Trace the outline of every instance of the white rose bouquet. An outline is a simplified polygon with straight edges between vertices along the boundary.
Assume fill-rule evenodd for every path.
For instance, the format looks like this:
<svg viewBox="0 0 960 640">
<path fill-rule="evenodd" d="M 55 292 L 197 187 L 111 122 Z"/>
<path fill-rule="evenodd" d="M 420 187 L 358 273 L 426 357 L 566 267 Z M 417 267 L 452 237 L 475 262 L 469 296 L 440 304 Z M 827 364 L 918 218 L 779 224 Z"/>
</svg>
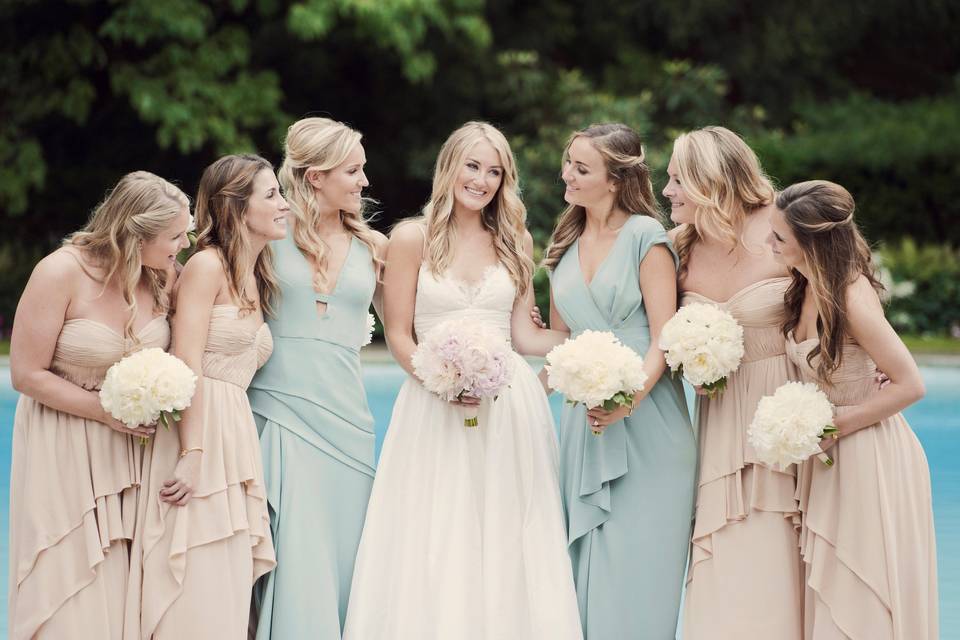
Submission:
<svg viewBox="0 0 960 640">
<path fill-rule="evenodd" d="M 375 327 L 375 316 L 371 313 L 367 313 L 366 324 L 367 336 L 361 347 L 369 345 L 372 343 Z"/>
<path fill-rule="evenodd" d="M 566 396 L 566 401 L 572 404 L 583 403 L 588 409 L 600 406 L 609 412 L 619 406 L 632 407 L 635 392 L 643 390 L 648 377 L 643 368 L 643 359 L 631 349 L 620 342 L 613 333 L 588 330 L 555 347 L 547 354 L 545 368 L 548 374 L 548 385 Z M 594 430 L 594 434 L 599 435 L 600 431 Z"/>
<path fill-rule="evenodd" d="M 659 346 L 665 353 L 665 361 L 673 373 L 682 375 L 691 384 L 701 386 L 712 399 L 725 389 L 728 375 L 738 368 L 744 353 L 743 330 L 732 315 L 715 305 L 702 303 L 695 303 L 681 307 L 673 317 L 664 325 L 659 338 Z"/>
<path fill-rule="evenodd" d="M 814 383 L 788 382 L 776 389 L 773 395 L 763 397 L 758 404 L 753 420 L 748 428 L 748 440 L 762 463 L 775 465 L 782 469 L 792 463 L 802 462 L 815 454 L 829 467 L 834 461 L 821 450 L 820 441 L 824 436 L 838 433 L 833 424 L 833 408 L 826 396 Z"/>
<path fill-rule="evenodd" d="M 180 420 L 180 412 L 189 406 L 195 391 L 197 378 L 193 371 L 181 360 L 159 348 L 147 348 L 127 356 L 110 367 L 107 372 L 99 394 L 101 405 L 110 415 L 130 427 L 160 422 L 168 429 L 172 423 Z M 147 439 L 141 437 L 141 444 L 145 444 Z"/>
<path fill-rule="evenodd" d="M 495 398 L 511 383 L 513 372 L 512 349 L 502 335 L 488 326 L 468 319 L 451 319 L 440 324 L 427 333 L 412 356 L 414 371 L 426 389 L 449 401 L 468 396 L 480 398 Z M 464 407 L 464 426 L 473 427 L 478 426 L 477 407 Z"/>
</svg>

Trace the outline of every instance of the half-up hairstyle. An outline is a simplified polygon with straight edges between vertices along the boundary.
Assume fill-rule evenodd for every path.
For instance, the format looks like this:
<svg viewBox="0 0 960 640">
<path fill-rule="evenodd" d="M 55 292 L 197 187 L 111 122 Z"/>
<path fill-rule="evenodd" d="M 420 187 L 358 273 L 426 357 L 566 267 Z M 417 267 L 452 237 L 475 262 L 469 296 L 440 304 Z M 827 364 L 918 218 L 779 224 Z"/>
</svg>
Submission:
<svg viewBox="0 0 960 640">
<path fill-rule="evenodd" d="M 573 133 L 568 140 L 563 153 L 563 163 L 568 159 L 570 145 L 578 138 L 586 138 L 602 156 L 609 176 L 617 185 L 614 207 L 632 215 L 647 215 L 662 222 L 662 215 L 654 195 L 649 169 L 645 161 L 645 153 L 641 137 L 636 131 L 624 124 L 614 123 L 610 124 L 595 124 L 583 130 Z M 550 270 L 554 269 L 570 246 L 583 232 L 586 220 L 586 212 L 583 206 L 570 205 L 560 214 L 541 265 Z"/>
<path fill-rule="evenodd" d="M 692 248 L 696 242 L 705 237 L 721 241 L 733 247 L 741 243 L 743 225 L 747 217 L 755 211 L 772 203 L 775 196 L 775 190 L 763 170 L 755 153 L 737 134 L 723 127 L 709 126 L 680 135 L 674 142 L 673 155 L 679 179 L 688 201 L 695 206 L 694 222 L 685 226 L 677 235 L 674 244 L 680 263 L 678 275 L 681 282 L 686 273 Z"/>
<path fill-rule="evenodd" d="M 197 230 L 197 251 L 209 248 L 215 249 L 223 266 L 231 295 L 237 300 L 241 315 L 256 311 L 256 303 L 246 289 L 246 277 L 253 269 L 261 307 L 265 315 L 272 316 L 274 311 L 273 304 L 279 294 L 279 287 L 274 270 L 272 249 L 268 244 L 258 255 L 254 264 L 249 264 L 251 253 L 249 238 L 243 219 L 248 207 L 255 177 L 262 171 L 273 171 L 272 164 L 258 155 L 245 154 L 224 156 L 206 168 L 201 178 L 196 199 L 195 210 Z"/>
<path fill-rule="evenodd" d="M 777 195 L 776 202 L 800 247 L 809 280 L 796 269 L 792 269 L 792 282 L 785 294 L 786 316 L 782 329 L 785 336 L 797 328 L 807 286 L 811 287 L 818 315 L 817 324 L 820 343 L 807 355 L 809 364 L 819 355 L 817 374 L 821 381 L 829 383 L 830 375 L 842 364 L 843 344 L 848 334 L 846 300 L 847 287 L 863 274 L 877 291 L 883 288 L 876 276 L 869 246 L 854 220 L 855 203 L 850 193 L 840 185 L 822 179 L 792 184 Z"/>
<path fill-rule="evenodd" d="M 341 165 L 361 141 L 362 134 L 342 123 L 327 118 L 311 117 L 297 121 L 288 128 L 284 146 L 285 157 L 277 175 L 294 218 L 293 240 L 301 252 L 312 261 L 316 270 L 313 284 L 316 291 L 323 291 L 327 284 L 327 257 L 329 248 L 316 229 L 321 215 L 315 188 L 306 178 L 307 170 L 313 168 L 328 172 Z M 370 229 L 365 212 L 373 201 L 364 199 L 359 213 L 340 210 L 341 223 L 348 231 L 366 245 L 379 273 L 383 265 L 382 257 L 378 255 L 374 232 Z"/>
<path fill-rule="evenodd" d="M 494 197 L 481 213 L 482 226 L 492 234 L 494 248 L 499 261 L 507 270 L 516 288 L 518 297 L 525 295 L 532 279 L 534 264 L 524 250 L 524 236 L 526 229 L 526 209 L 520 197 L 517 167 L 509 143 L 500 131 L 488 123 L 471 121 L 454 131 L 443 144 L 436 162 L 433 179 L 431 197 L 422 210 L 426 233 L 426 263 L 433 274 L 442 274 L 450 264 L 456 233 L 453 215 L 455 200 L 454 193 L 456 180 L 470 152 L 478 142 L 486 141 L 497 151 L 503 170 L 502 182 Z"/>
<path fill-rule="evenodd" d="M 94 210 L 87 224 L 64 240 L 63 245 L 77 247 L 85 257 L 107 274 L 103 277 L 104 286 L 116 278 L 119 284 L 122 297 L 127 306 L 128 318 L 124 326 L 124 337 L 136 344 L 140 343 L 133 329 L 138 310 L 135 291 L 141 280 L 145 281 L 152 295 L 155 313 L 168 313 L 170 299 L 165 291 L 166 277 L 164 271 L 142 266 L 139 243 L 151 241 L 170 226 L 185 209 L 189 210 L 189 200 L 181 190 L 163 178 L 145 171 L 137 171 L 125 175 Z"/>
</svg>

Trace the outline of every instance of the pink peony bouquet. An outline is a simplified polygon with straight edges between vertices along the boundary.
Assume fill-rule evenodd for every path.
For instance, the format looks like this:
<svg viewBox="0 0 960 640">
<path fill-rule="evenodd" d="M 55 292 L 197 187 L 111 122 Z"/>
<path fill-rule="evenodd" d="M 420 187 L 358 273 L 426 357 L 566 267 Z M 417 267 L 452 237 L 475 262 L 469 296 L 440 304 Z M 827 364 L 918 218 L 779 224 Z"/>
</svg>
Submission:
<svg viewBox="0 0 960 640">
<path fill-rule="evenodd" d="M 511 347 L 501 333 L 486 325 L 467 319 L 458 318 L 441 323 L 428 332 L 420 343 L 412 358 L 413 370 L 426 389 L 449 401 L 468 396 L 484 399 L 497 397 L 510 383 L 513 375 L 513 360 Z M 477 406 L 465 407 L 464 425 L 470 427 L 478 426 Z"/>
</svg>

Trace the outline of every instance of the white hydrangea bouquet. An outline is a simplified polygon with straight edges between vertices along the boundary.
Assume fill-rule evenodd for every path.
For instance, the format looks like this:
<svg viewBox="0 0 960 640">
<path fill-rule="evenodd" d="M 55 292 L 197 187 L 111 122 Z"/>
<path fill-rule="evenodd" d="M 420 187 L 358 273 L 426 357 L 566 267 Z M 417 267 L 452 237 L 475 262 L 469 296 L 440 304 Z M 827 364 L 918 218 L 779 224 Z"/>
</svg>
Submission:
<svg viewBox="0 0 960 640">
<path fill-rule="evenodd" d="M 659 346 L 665 353 L 666 363 L 674 374 L 682 375 L 690 384 L 701 386 L 712 399 L 725 389 L 728 375 L 738 368 L 744 354 L 743 329 L 731 315 L 716 305 L 699 303 L 682 306 L 673 317 L 665 324 L 660 333 Z"/>
<path fill-rule="evenodd" d="M 821 461 L 828 466 L 833 466 L 833 460 L 821 450 L 820 441 L 825 436 L 838 433 L 833 425 L 833 407 L 824 393 L 814 383 L 787 382 L 775 390 L 773 395 L 763 397 L 758 404 L 754 417 L 748 428 L 748 441 L 755 450 L 758 460 L 771 466 L 775 465 L 782 469 L 790 464 L 802 462 L 816 454 Z"/>
<path fill-rule="evenodd" d="M 131 428 L 160 422 L 166 428 L 180 420 L 180 412 L 189 407 L 195 391 L 197 378 L 193 371 L 183 361 L 159 348 L 147 348 L 126 356 L 108 369 L 99 394 L 101 405 L 109 414 Z M 141 444 L 147 443 L 147 438 L 141 438 Z"/>
<path fill-rule="evenodd" d="M 414 371 L 426 389 L 449 401 L 468 396 L 484 399 L 489 398 L 495 399 L 511 382 L 513 374 L 513 360 L 511 347 L 502 335 L 487 325 L 467 319 L 458 318 L 443 322 L 428 332 L 412 356 Z M 464 407 L 464 426 L 473 427 L 478 425 L 478 406 Z"/>
<path fill-rule="evenodd" d="M 648 377 L 643 368 L 643 359 L 631 349 L 620 342 L 613 333 L 588 330 L 555 347 L 547 354 L 545 368 L 548 375 L 548 384 L 566 397 L 566 401 L 572 404 L 582 403 L 589 408 L 601 406 L 609 412 L 619 406 L 629 407 L 633 405 L 635 392 L 643 390 Z M 594 430 L 594 435 L 600 435 L 601 431 Z"/>
<path fill-rule="evenodd" d="M 371 313 L 367 313 L 366 324 L 367 335 L 364 342 L 362 343 L 361 347 L 369 345 L 372 343 L 375 327 L 375 316 Z"/>
</svg>

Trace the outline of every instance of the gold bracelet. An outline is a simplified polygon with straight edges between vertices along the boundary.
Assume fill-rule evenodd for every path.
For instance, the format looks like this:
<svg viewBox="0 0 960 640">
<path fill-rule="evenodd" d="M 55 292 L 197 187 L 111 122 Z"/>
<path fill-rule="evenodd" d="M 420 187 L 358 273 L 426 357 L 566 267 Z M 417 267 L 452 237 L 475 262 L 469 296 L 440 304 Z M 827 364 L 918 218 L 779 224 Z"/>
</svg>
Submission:
<svg viewBox="0 0 960 640">
<path fill-rule="evenodd" d="M 184 458 L 189 452 L 196 451 L 203 452 L 203 447 L 190 447 L 192 448 L 182 449 L 179 454 L 179 458 Z"/>
</svg>

